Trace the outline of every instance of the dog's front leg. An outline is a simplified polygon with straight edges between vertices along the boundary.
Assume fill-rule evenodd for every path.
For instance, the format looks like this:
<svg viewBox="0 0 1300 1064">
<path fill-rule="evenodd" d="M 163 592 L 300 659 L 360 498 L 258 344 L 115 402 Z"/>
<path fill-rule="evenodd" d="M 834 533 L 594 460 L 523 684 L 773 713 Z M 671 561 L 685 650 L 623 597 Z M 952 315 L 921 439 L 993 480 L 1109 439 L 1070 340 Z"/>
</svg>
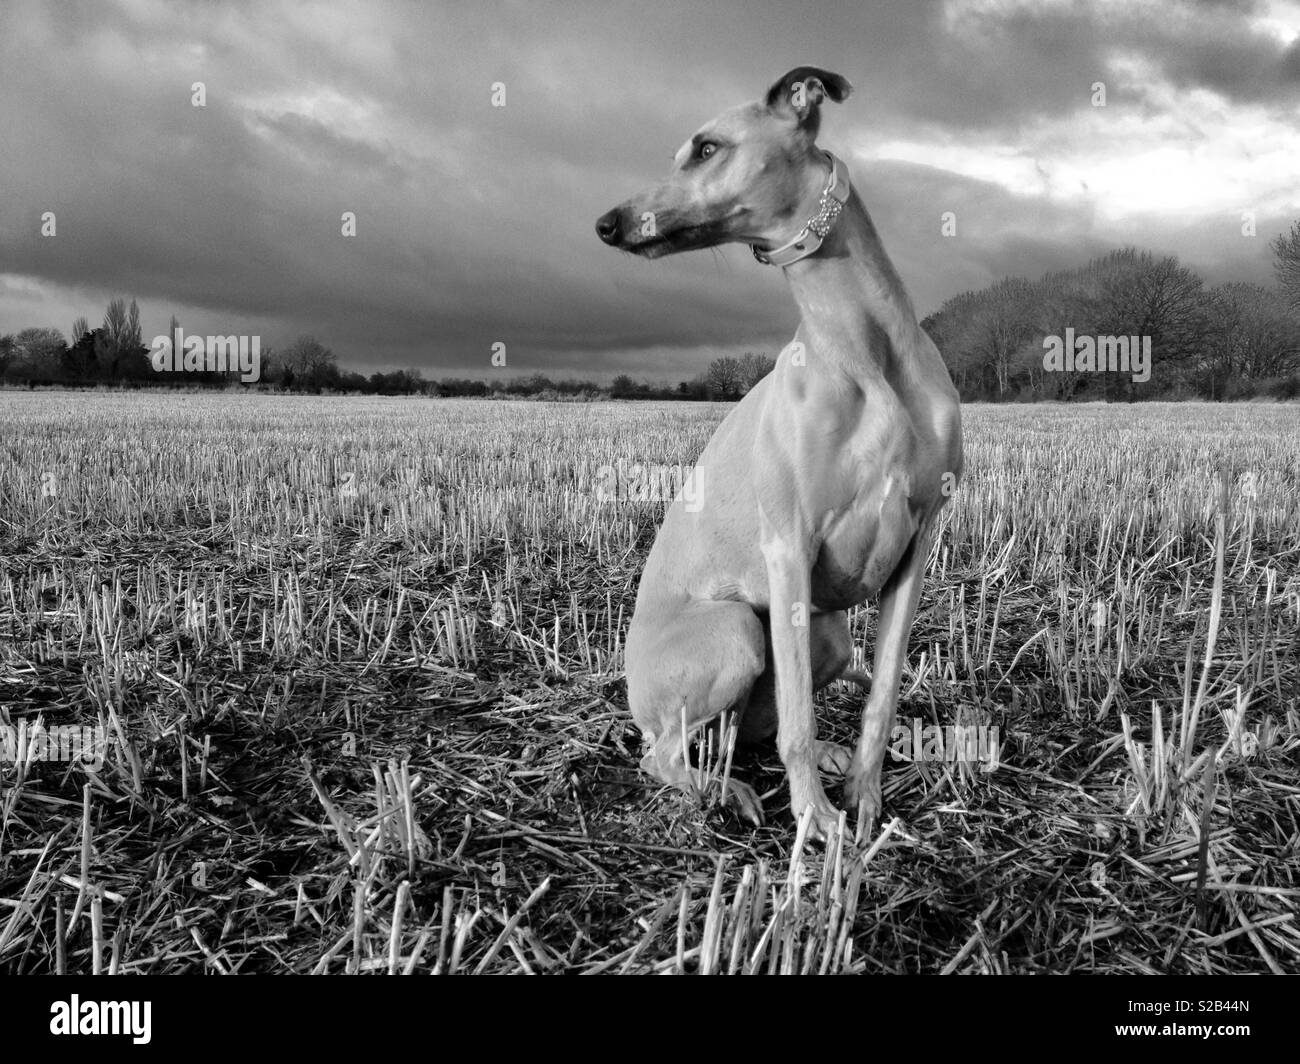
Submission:
<svg viewBox="0 0 1300 1064">
<path fill-rule="evenodd" d="M 881 770 L 898 702 L 909 637 L 916 611 L 932 540 L 932 529 L 928 522 L 915 535 L 897 569 L 881 591 L 877 624 L 874 664 L 869 695 L 864 709 L 861 735 L 845 783 L 846 805 L 857 812 L 861 831 L 865 831 L 881 811 Z"/>
<path fill-rule="evenodd" d="M 778 722 L 777 737 L 778 750 L 787 770 L 792 811 L 797 821 L 811 805 L 813 812 L 812 833 L 827 838 L 838 822 L 838 814 L 827 798 L 818 773 L 818 751 L 813 700 L 810 639 L 810 558 L 786 536 L 765 535 L 762 547 L 769 583 L 771 636 Z"/>
</svg>

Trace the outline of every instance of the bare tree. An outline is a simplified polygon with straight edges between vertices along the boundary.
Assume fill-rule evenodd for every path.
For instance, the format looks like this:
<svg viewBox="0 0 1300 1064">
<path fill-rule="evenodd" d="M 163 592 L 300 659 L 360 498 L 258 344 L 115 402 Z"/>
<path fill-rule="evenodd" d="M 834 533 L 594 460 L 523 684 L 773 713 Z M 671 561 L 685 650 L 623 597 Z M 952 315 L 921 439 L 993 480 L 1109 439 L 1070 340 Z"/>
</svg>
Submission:
<svg viewBox="0 0 1300 1064">
<path fill-rule="evenodd" d="M 1270 245 L 1276 256 L 1275 267 L 1276 276 L 1286 298 L 1294 310 L 1300 311 L 1300 221 L 1296 221 L 1288 234 L 1279 235 Z"/>
<path fill-rule="evenodd" d="M 90 331 L 87 319 L 83 316 L 79 316 L 74 320 L 70 339 L 72 344 L 76 344 L 84 336 Z"/>
<path fill-rule="evenodd" d="M 260 367 L 260 379 L 267 382 L 275 380 L 278 373 L 278 368 L 280 364 L 280 354 L 278 350 L 268 344 L 261 348 Z"/>
<path fill-rule="evenodd" d="M 1128 248 L 1103 257 L 1095 263 L 1102 276 L 1098 314 L 1093 327 L 1098 334 L 1150 337 L 1156 370 L 1164 377 L 1178 372 L 1187 373 L 1201 354 L 1207 323 L 1207 302 L 1202 279 L 1172 256 L 1156 257 L 1149 252 Z M 1104 382 L 1108 391 L 1116 388 L 1131 397 L 1134 385 L 1127 375 L 1109 375 Z"/>
<path fill-rule="evenodd" d="M 714 398 L 725 400 L 735 400 L 742 392 L 742 374 L 740 360 L 732 356 L 723 356 L 712 361 L 706 372 L 706 379 L 709 390 Z"/>
<path fill-rule="evenodd" d="M 67 346 L 59 329 L 34 327 L 22 330 L 14 338 L 14 353 L 10 370 L 11 375 L 33 380 L 50 380 L 58 376 L 61 368 L 61 358 Z"/>
<path fill-rule="evenodd" d="M 1215 325 L 1205 333 L 1202 355 L 1198 367 L 1208 380 L 1210 394 L 1216 398 L 1223 398 L 1236 381 L 1282 377 L 1300 368 L 1300 320 L 1281 294 L 1253 284 L 1231 283 L 1217 287 L 1210 294 L 1214 312 L 1210 319 Z"/>
<path fill-rule="evenodd" d="M 331 383 L 338 378 L 337 358 L 331 350 L 311 336 L 305 335 L 295 340 L 277 359 L 284 384 L 319 388 Z"/>
<path fill-rule="evenodd" d="M 758 353 L 748 352 L 739 359 L 739 369 L 742 393 L 748 393 L 760 380 L 774 369 L 775 361 L 771 357 Z"/>
<path fill-rule="evenodd" d="M 101 365 L 106 366 L 109 379 L 116 379 L 126 376 L 139 376 L 144 374 L 144 352 L 138 306 L 133 299 L 129 307 L 122 298 L 115 298 L 107 305 L 102 331 L 102 339 L 96 354 Z"/>
<path fill-rule="evenodd" d="M 989 289 L 973 320 L 974 334 L 971 338 L 975 354 L 983 366 L 993 374 L 998 396 L 1003 398 L 1011 388 L 1011 370 L 1019 361 L 1017 357 L 1038 330 L 1035 309 L 1034 286 L 1022 278 L 1005 278 Z"/>
<path fill-rule="evenodd" d="M 953 379 L 963 396 L 971 395 L 978 386 L 979 370 L 975 363 L 968 338 L 973 328 L 973 319 L 982 293 L 966 292 L 953 297 L 946 301 L 938 312 L 930 315 L 922 321 L 922 327 L 939 349 Z"/>
<path fill-rule="evenodd" d="M 18 356 L 16 338 L 11 334 L 0 336 L 0 378 L 3 378 L 10 365 L 15 361 Z"/>
</svg>

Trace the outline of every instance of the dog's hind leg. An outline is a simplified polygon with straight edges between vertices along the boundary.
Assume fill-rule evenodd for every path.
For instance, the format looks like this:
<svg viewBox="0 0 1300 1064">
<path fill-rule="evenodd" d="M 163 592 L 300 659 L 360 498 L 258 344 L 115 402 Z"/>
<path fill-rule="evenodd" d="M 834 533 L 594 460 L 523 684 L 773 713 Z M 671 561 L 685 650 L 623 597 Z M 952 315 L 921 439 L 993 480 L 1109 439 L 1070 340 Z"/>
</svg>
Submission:
<svg viewBox="0 0 1300 1064">
<path fill-rule="evenodd" d="M 687 737 L 728 710 L 742 713 L 752 689 L 765 666 L 763 626 L 749 605 L 730 601 L 693 600 L 685 603 L 639 604 L 629 631 L 626 652 L 629 706 L 647 747 L 640 767 L 661 782 L 694 794 L 698 785 L 687 759 Z M 727 788 L 728 803 L 753 823 L 762 823 L 761 802 L 752 787 L 732 779 Z"/>
</svg>

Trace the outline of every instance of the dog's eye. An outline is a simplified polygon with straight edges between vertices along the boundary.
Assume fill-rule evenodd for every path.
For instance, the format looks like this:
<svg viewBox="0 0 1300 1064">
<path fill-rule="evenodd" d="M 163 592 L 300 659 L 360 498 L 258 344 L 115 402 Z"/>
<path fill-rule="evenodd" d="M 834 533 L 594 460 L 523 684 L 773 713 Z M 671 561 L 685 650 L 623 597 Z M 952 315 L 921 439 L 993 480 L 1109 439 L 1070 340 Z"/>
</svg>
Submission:
<svg viewBox="0 0 1300 1064">
<path fill-rule="evenodd" d="M 697 149 L 697 159 L 706 160 L 716 153 L 717 146 L 714 142 L 702 142 Z"/>
</svg>

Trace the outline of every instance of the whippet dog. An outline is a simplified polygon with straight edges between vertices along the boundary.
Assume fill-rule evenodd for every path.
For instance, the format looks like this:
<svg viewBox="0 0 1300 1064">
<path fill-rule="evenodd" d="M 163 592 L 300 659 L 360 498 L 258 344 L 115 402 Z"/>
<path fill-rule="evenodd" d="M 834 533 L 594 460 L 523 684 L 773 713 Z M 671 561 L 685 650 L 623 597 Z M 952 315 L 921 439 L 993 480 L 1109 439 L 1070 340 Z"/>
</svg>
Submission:
<svg viewBox="0 0 1300 1064">
<path fill-rule="evenodd" d="M 901 675 L 936 518 L 960 477 L 963 463 L 958 395 L 937 349 L 923 329 L 842 162 L 815 145 L 822 101 L 843 102 L 852 90 L 845 77 L 813 67 L 797 67 L 775 82 L 762 101 L 728 110 L 702 127 L 678 151 L 668 180 L 604 214 L 595 227 L 604 243 L 650 258 L 732 242 L 749 243 L 759 262 L 783 268 L 802 321 L 775 366 L 724 419 L 701 454 L 694 473 L 703 504 L 674 500 L 646 562 L 625 647 L 629 705 L 646 745 L 641 767 L 661 782 L 691 791 L 695 785 L 688 755 L 689 734 L 732 710 L 742 743 L 775 737 L 788 774 L 791 809 L 797 820 L 811 806 L 812 832 L 826 838 L 839 821 L 818 771 L 845 776 L 845 802 L 863 829 L 880 813 L 882 764 L 899 695 Z M 876 648 L 859 741 L 853 751 L 817 739 L 813 692 L 840 677 L 866 684 L 866 677 L 845 672 L 852 652 L 846 610 L 879 593 Z M 731 780 L 731 800 L 746 818 L 761 823 L 761 800 L 751 787 Z"/>
</svg>

